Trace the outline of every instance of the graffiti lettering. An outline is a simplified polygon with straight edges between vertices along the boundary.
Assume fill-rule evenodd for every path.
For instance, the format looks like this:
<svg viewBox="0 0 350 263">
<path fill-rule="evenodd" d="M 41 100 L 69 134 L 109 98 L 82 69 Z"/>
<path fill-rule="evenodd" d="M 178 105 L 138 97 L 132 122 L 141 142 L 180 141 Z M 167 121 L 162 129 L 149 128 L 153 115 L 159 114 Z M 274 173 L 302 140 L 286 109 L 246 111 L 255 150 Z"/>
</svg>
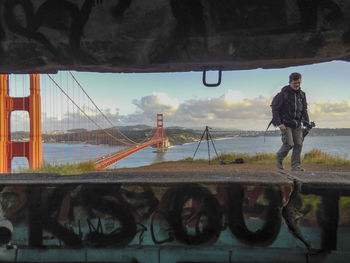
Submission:
<svg viewBox="0 0 350 263">
<path fill-rule="evenodd" d="M 91 0 L 86 0 L 80 10 L 77 5 L 65 0 L 48 0 L 39 7 L 37 12 L 35 14 L 32 2 L 27 0 L 7 0 L 5 3 L 5 21 L 7 26 L 12 32 L 37 41 L 45 46 L 50 52 L 56 56 L 63 55 L 61 50 L 53 45 L 53 44 L 43 33 L 39 32 L 40 27 L 45 27 L 60 31 L 66 31 L 69 39 L 69 56 L 77 57 L 77 55 L 81 54 L 80 45 L 82 35 L 84 27 L 87 22 L 93 6 L 95 5 L 95 1 Z M 15 13 L 15 9 L 18 7 L 22 8 L 26 21 L 21 24 Z"/>
<path fill-rule="evenodd" d="M 26 208 L 25 210 L 27 203 L 27 187 L 25 186 L 7 186 L 3 189 L 2 193 L 1 204 L 3 210 L 4 216 L 16 224 L 22 221 L 26 218 Z"/>
<path fill-rule="evenodd" d="M 81 247 L 82 243 L 81 238 L 72 230 L 66 227 L 61 225 L 58 221 L 59 213 L 63 201 L 66 195 L 67 195 L 77 187 L 73 185 L 69 185 L 55 189 L 51 195 L 47 198 L 47 202 L 44 202 L 43 207 L 42 213 L 40 213 L 43 223 L 44 229 L 56 236 L 60 240 L 64 242 L 67 246 L 74 247 Z"/>
<path fill-rule="evenodd" d="M 0 56 L 2 55 L 4 51 L 3 52 L 3 48 L 1 44 L 1 43 L 5 38 L 5 32 L 2 24 L 3 22 L 2 23 L 2 19 L 1 17 L 0 20 Z M 3 11 L 2 8 L 2 5 L 0 5 L 0 12 L 2 18 Z"/>
<path fill-rule="evenodd" d="M 154 244 L 162 244 L 167 242 L 171 242 L 175 240 L 175 238 L 173 234 L 173 232 L 169 231 L 170 229 L 168 225 L 165 231 L 166 230 L 168 237 L 162 240 L 157 240 L 154 229 L 154 221 L 155 216 L 159 214 L 160 215 L 162 216 L 162 219 L 164 219 L 166 218 L 166 214 L 163 212 L 158 210 L 154 212 L 151 218 L 150 228 L 152 240 Z"/>
<path fill-rule="evenodd" d="M 299 7 L 301 17 L 301 21 L 300 23 L 301 29 L 306 31 L 311 30 L 316 30 L 318 25 L 320 10 L 323 16 L 322 26 L 326 26 L 333 23 L 338 23 L 343 21 L 344 17 L 343 13 L 338 5 L 332 0 L 296 0 Z"/>
<path fill-rule="evenodd" d="M 255 232 L 251 232 L 247 227 L 244 221 L 242 205 L 244 196 L 244 188 L 239 184 L 229 184 L 227 188 L 228 213 L 229 227 L 233 234 L 241 241 L 250 245 L 257 245 L 266 246 L 272 243 L 276 238 L 279 232 L 281 225 L 282 194 L 280 189 L 272 188 L 266 188 L 264 192 L 265 198 L 270 202 L 266 210 L 266 215 L 265 222 L 261 229 L 260 229 Z"/>
<path fill-rule="evenodd" d="M 323 249 L 330 250 L 337 250 L 337 235 L 339 216 L 339 194 L 335 191 L 326 191 L 322 196 L 322 203 L 317 212 L 317 220 L 322 232 L 321 237 L 322 242 L 321 245 Z"/>
<path fill-rule="evenodd" d="M 202 4 L 200 0 L 193 0 L 184 2 L 180 0 L 171 0 L 170 3 L 172 12 L 174 16 L 178 21 L 178 25 L 177 32 L 182 35 L 186 35 L 192 31 L 196 34 L 201 36 L 205 36 L 206 34 L 204 19 L 203 14 L 203 8 Z"/>
<path fill-rule="evenodd" d="M 221 235 L 222 231 L 231 233 L 242 243 L 255 246 L 269 246 L 276 240 L 281 228 L 282 216 L 292 234 L 311 249 L 312 242 L 304 239 L 298 224 L 302 222 L 303 226 L 313 226 L 317 223 L 321 232 L 321 248 L 328 250 L 336 250 L 338 240 L 337 234 L 339 217 L 339 197 L 350 193 L 331 189 L 309 188 L 303 185 L 294 184 L 294 189 L 287 205 L 282 209 L 283 192 L 290 192 L 291 186 L 287 189 L 276 186 L 245 185 L 236 183 L 207 186 L 196 184 L 179 184 L 168 187 L 153 185 L 141 185 L 133 186 L 117 184 L 90 184 L 5 186 L 0 193 L 0 246 L 7 245 L 17 232 L 12 230 L 19 226 L 27 228 L 28 236 L 27 245 L 33 247 L 42 247 L 57 241 L 67 247 L 121 247 L 138 242 L 139 246 L 152 240 L 155 245 L 176 241 L 188 245 L 197 245 L 210 244 L 227 237 L 227 233 Z M 309 213 L 314 207 L 304 203 L 304 194 L 321 196 L 317 210 Z M 263 224 L 256 232 L 248 228 L 246 220 L 252 223 Z M 47 238 L 46 232 L 53 234 Z M 139 238 L 135 238 L 139 232 Z"/>
<path fill-rule="evenodd" d="M 0 247 L 1 246 L 8 245 L 11 240 L 12 235 L 13 227 L 12 223 L 7 219 L 4 217 L 3 210 L 8 204 L 9 203 L 5 201 L 4 195 L 6 195 L 4 193 L 0 193 Z M 4 186 L 0 186 L 0 191 L 3 190 Z"/>
<path fill-rule="evenodd" d="M 43 240 L 42 236 L 43 232 L 42 207 L 41 208 L 42 203 L 41 201 L 42 187 L 40 186 L 34 186 L 32 187 L 28 187 L 27 190 L 27 196 L 31 196 L 28 200 L 28 213 L 29 223 L 28 221 L 29 235 L 28 239 L 29 241 L 29 246 L 36 247 L 41 247 L 43 244 Z"/>
<path fill-rule="evenodd" d="M 120 190 L 120 194 L 126 198 L 128 203 L 132 206 L 134 211 L 140 219 L 148 219 L 158 207 L 159 203 L 158 199 L 155 197 L 153 192 L 150 188 L 144 187 L 143 188 L 144 192 L 137 193 L 123 189 Z M 122 199 L 121 195 L 118 199 Z"/>
<path fill-rule="evenodd" d="M 339 212 L 339 196 L 350 196 L 350 191 L 343 191 L 336 189 L 329 189 L 320 187 L 318 188 L 310 186 L 304 185 L 300 191 L 304 194 L 312 194 L 321 196 L 322 200 L 320 204 L 318 205 L 316 213 L 317 224 L 318 224 L 321 230 L 321 245 L 322 249 L 329 250 L 337 250 L 337 236 L 338 232 Z"/>
<path fill-rule="evenodd" d="M 95 185 L 93 186 L 85 186 L 82 190 L 82 194 L 85 204 L 96 210 L 101 212 L 106 215 L 111 215 L 114 220 L 118 220 L 120 224 L 120 227 L 107 234 L 103 233 L 98 228 L 95 230 L 90 232 L 85 238 L 85 242 L 94 246 L 122 246 L 126 245 L 133 239 L 136 234 L 136 229 L 137 231 L 135 220 L 132 214 L 129 209 L 125 204 L 121 203 L 117 203 L 110 200 L 103 198 L 108 195 L 115 195 L 115 187 L 114 189 L 105 185 Z"/>
<path fill-rule="evenodd" d="M 10 230 L 6 227 L 0 227 L 0 246 L 5 245 L 11 241 L 12 234 Z"/>
<path fill-rule="evenodd" d="M 132 0 L 119 0 L 118 4 L 114 7 L 112 11 L 112 15 L 116 18 L 118 18 L 122 16 L 126 10 L 130 7 Z"/>
<path fill-rule="evenodd" d="M 197 245 L 214 242 L 217 240 L 222 229 L 222 215 L 218 201 L 213 196 L 207 188 L 194 184 L 187 184 L 173 190 L 170 196 L 166 214 L 170 226 L 174 232 L 175 238 L 181 242 L 191 245 Z M 193 236 L 187 232 L 186 226 L 192 223 L 195 228 L 195 233 Z M 186 203 L 192 199 L 192 206 L 189 212 L 184 214 L 184 210 Z"/>
<path fill-rule="evenodd" d="M 177 22 L 175 27 L 171 35 L 170 39 L 167 40 L 168 44 L 157 47 L 159 49 L 155 52 L 155 56 L 151 58 L 152 62 L 158 63 L 172 59 L 177 59 L 179 55 L 185 51 L 189 56 L 188 47 L 190 43 L 189 39 L 192 34 L 196 36 L 206 38 L 206 30 L 203 11 L 203 6 L 200 0 L 180 1 L 182 0 L 170 0 L 170 5 L 172 13 Z M 207 47 L 207 41 L 201 41 L 204 49 L 208 48 Z"/>
</svg>

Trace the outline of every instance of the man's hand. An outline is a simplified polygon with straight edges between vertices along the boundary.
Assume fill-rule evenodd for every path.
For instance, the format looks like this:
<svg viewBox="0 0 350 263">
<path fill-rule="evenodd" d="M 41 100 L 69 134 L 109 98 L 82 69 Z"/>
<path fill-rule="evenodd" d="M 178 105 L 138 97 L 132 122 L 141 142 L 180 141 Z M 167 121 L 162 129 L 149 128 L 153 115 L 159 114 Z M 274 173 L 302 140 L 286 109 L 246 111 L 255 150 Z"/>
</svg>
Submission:
<svg viewBox="0 0 350 263">
<path fill-rule="evenodd" d="M 286 126 L 283 124 L 282 124 L 278 126 L 282 132 L 283 129 L 284 130 L 286 130 Z"/>
</svg>

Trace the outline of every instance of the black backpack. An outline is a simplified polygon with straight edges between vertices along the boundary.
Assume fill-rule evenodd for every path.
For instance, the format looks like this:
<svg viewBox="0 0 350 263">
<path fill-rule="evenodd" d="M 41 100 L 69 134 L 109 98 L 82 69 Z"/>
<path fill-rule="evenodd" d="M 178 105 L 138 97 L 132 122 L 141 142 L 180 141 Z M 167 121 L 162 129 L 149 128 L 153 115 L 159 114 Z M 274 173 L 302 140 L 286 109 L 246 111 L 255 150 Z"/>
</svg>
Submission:
<svg viewBox="0 0 350 263">
<path fill-rule="evenodd" d="M 283 92 L 281 91 L 277 93 L 272 100 L 271 104 L 270 106 L 272 111 L 272 108 L 275 103 L 276 105 L 277 100 L 281 97 L 279 96 L 283 96 L 283 100 L 286 101 L 288 100 L 288 96 L 287 92 Z M 268 130 L 272 123 L 275 127 L 278 126 L 274 123 L 273 122 L 273 117 L 267 127 L 266 131 Z M 280 115 L 282 115 L 281 113 Z"/>
<path fill-rule="evenodd" d="M 286 101 L 288 100 L 288 94 L 285 90 L 285 92 L 281 91 L 280 92 L 276 94 L 272 100 L 272 101 L 270 106 L 272 110 L 273 105 L 276 104 L 277 100 L 281 97 L 279 96 L 283 96 L 283 100 Z M 264 140 L 265 142 L 265 137 L 266 133 L 271 125 L 272 123 L 275 127 L 278 126 L 274 123 L 273 122 L 273 117 L 268 125 L 266 130 L 264 134 Z M 302 98 L 303 102 L 305 96 L 303 92 L 300 93 L 300 94 Z M 280 115 L 281 117 L 282 115 L 282 111 Z M 304 104 L 303 106 L 305 106 Z"/>
</svg>

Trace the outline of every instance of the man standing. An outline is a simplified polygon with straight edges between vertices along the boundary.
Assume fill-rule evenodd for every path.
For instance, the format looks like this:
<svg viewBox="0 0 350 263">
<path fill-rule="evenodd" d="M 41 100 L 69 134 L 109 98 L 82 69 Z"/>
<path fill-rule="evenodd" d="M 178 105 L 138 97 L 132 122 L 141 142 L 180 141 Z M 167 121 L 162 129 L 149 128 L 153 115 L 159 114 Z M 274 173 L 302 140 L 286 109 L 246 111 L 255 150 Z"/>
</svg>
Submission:
<svg viewBox="0 0 350 263">
<path fill-rule="evenodd" d="M 272 112 L 273 118 L 272 123 L 280 128 L 282 140 L 283 144 L 277 153 L 276 162 L 278 168 L 283 169 L 283 161 L 290 149 L 293 149 L 291 160 L 291 165 L 292 171 L 305 171 L 301 166 L 301 153 L 303 141 L 303 130 L 301 124 L 307 125 L 309 122 L 309 117 L 307 111 L 307 105 L 305 93 L 300 89 L 301 79 L 301 73 L 292 73 L 289 77 L 289 85 L 282 88 L 281 92 L 276 95 L 272 102 Z"/>
</svg>

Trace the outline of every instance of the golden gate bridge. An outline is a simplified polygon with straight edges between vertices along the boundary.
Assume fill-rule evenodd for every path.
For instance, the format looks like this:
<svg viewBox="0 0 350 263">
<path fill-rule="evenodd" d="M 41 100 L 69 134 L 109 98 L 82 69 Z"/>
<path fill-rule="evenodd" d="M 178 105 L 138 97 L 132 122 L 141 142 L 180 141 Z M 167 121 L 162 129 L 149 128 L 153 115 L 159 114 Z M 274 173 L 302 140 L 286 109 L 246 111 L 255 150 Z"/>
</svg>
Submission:
<svg viewBox="0 0 350 263">
<path fill-rule="evenodd" d="M 157 145 L 157 152 L 164 152 L 167 139 L 165 134 L 163 118 L 163 114 L 157 113 L 156 118 L 156 127 L 152 128 L 140 141 L 130 138 L 114 125 L 110 117 L 100 109 L 72 72 L 62 72 L 55 75 L 41 75 L 37 74 L 21 75 L 12 75 L 0 74 L 0 173 L 10 173 L 12 169 L 12 162 L 16 157 L 27 158 L 30 170 L 38 169 L 42 166 L 43 160 L 48 163 L 77 163 L 87 161 L 92 162 L 96 169 L 103 169 L 145 148 L 153 145 Z"/>
</svg>

